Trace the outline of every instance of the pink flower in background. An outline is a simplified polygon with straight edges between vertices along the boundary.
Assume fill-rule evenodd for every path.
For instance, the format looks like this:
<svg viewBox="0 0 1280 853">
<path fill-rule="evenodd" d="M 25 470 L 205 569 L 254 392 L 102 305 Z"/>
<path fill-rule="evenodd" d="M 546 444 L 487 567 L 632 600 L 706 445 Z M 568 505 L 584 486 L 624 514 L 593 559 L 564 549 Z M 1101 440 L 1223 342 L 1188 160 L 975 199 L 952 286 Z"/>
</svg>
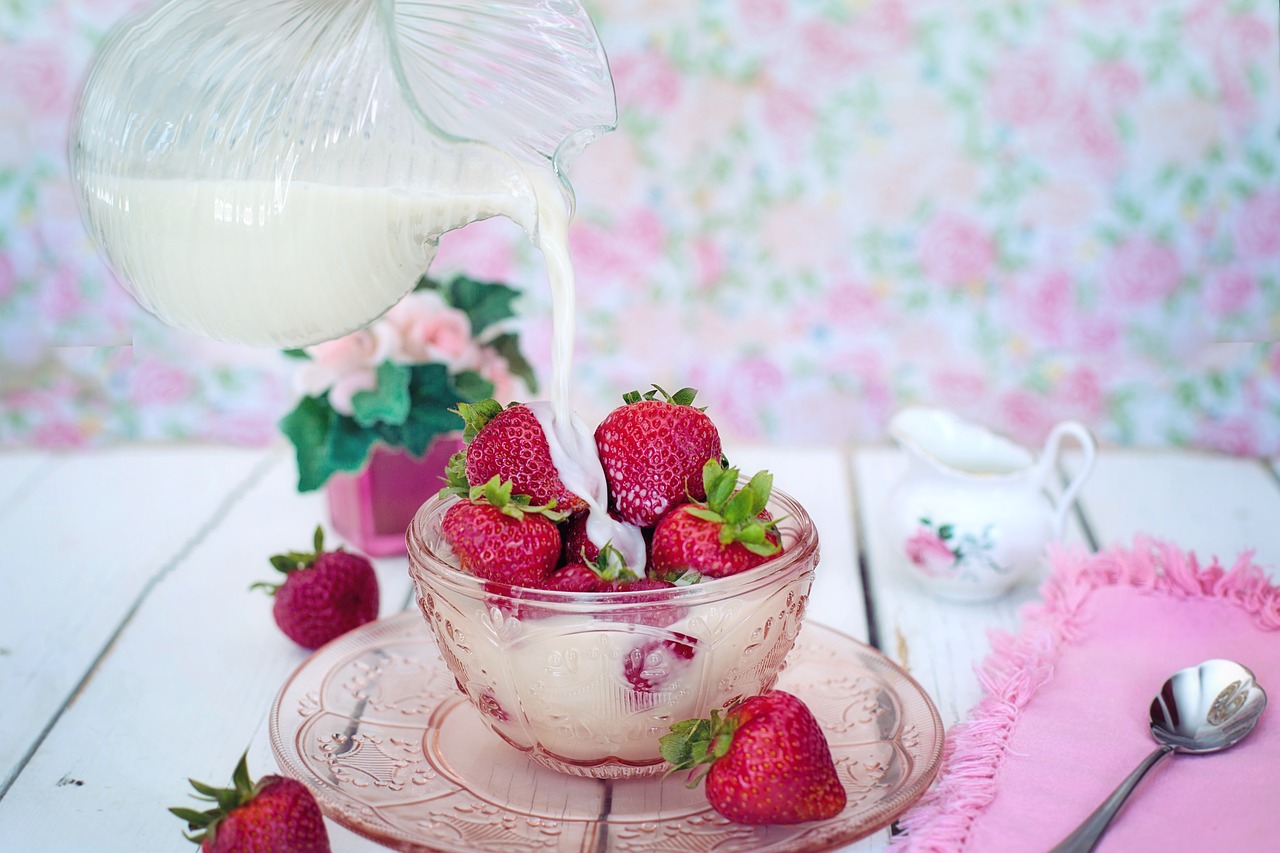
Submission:
<svg viewBox="0 0 1280 853">
<path fill-rule="evenodd" d="M 49 449 L 70 449 L 86 446 L 89 442 L 89 436 L 80 428 L 70 421 L 58 419 L 42 423 L 33 431 L 33 439 L 36 446 Z"/>
<path fill-rule="evenodd" d="M 1146 237 L 1135 237 L 1121 244 L 1114 249 L 1103 273 L 1104 285 L 1108 295 L 1124 304 L 1135 305 L 1162 300 L 1172 295 L 1178 287 L 1181 279 L 1181 269 L 1177 255 L 1171 247 Z"/>
<path fill-rule="evenodd" d="M 1030 127 L 1053 115 L 1055 109 L 1059 86 L 1057 78 L 1059 63 L 1050 48 L 1043 47 L 1036 51 L 1018 54 L 1008 54 L 991 70 L 988 85 L 988 100 L 991 112 L 995 117 L 1018 127 Z"/>
<path fill-rule="evenodd" d="M 1249 197 L 1239 208 L 1236 219 L 1235 233 L 1237 249 L 1247 258 L 1269 258 L 1280 255 L 1280 190 L 1264 189 Z"/>
<path fill-rule="evenodd" d="M 755 32 L 776 32 L 779 27 L 786 23 L 789 12 L 789 0 L 738 0 L 739 13 L 746 27 Z"/>
<path fill-rule="evenodd" d="M 384 357 L 400 363 L 412 364 L 439 361 L 456 368 L 471 365 L 477 359 L 476 348 L 471 336 L 470 321 L 465 313 L 446 304 L 443 298 L 436 291 L 422 290 L 410 293 L 375 323 L 375 336 L 384 335 L 389 344 Z"/>
<path fill-rule="evenodd" d="M 310 359 L 303 364 L 295 376 L 299 391 L 308 396 L 318 396 L 328 391 L 330 405 L 339 413 L 349 415 L 353 413 L 351 398 L 356 392 L 376 388 L 376 368 L 398 348 L 398 342 L 386 327 L 376 325 L 306 349 Z"/>
<path fill-rule="evenodd" d="M 1112 110 L 1132 104 L 1136 98 L 1140 98 L 1143 88 L 1143 79 L 1141 74 L 1131 66 L 1121 61 L 1105 61 L 1090 70 L 1087 87 L 1099 103 Z"/>
<path fill-rule="evenodd" d="M 1238 415 L 1218 420 L 1210 420 L 1201 424 L 1196 440 L 1197 444 L 1211 449 L 1242 456 L 1262 456 L 1259 442 L 1254 425 L 1247 416 Z"/>
<path fill-rule="evenodd" d="M 994 270 L 996 259 L 995 247 L 988 235 L 976 224 L 957 216 L 943 216 L 934 219 L 921 236 L 920 260 L 927 278 L 934 282 L 953 287 L 984 281 Z"/>
<path fill-rule="evenodd" d="M 487 220 L 471 223 L 462 228 L 447 232 L 441 237 L 437 254 L 432 264 L 432 270 L 451 269 L 464 271 L 471 277 L 484 280 L 503 280 L 509 278 L 515 263 L 513 255 L 514 249 L 524 237 L 520 227 L 500 216 Z"/>
<path fill-rule="evenodd" d="M 666 56 L 651 48 L 640 54 L 624 54 L 611 58 L 610 63 L 620 109 L 637 108 L 650 112 L 660 112 L 671 108 L 678 100 L 682 90 L 683 82 L 679 73 Z"/>
<path fill-rule="evenodd" d="M 191 376 L 185 371 L 174 365 L 159 359 L 150 357 L 136 361 L 130 373 L 130 397 L 135 404 L 143 406 L 176 403 L 190 398 L 196 389 L 196 384 Z"/>
<path fill-rule="evenodd" d="M 1055 419 L 1048 402 L 1045 398 L 1027 389 L 1019 388 L 1007 392 L 1000 397 L 999 406 L 1000 418 L 1006 425 L 1009 436 L 1015 441 L 1026 444 L 1037 444 L 1043 440 L 1053 426 Z"/>
<path fill-rule="evenodd" d="M 18 101 L 28 112 L 28 119 L 64 118 L 70 101 L 69 71 L 71 64 L 64 48 L 57 43 L 45 41 L 10 44 L 0 54 L 0 79 L 7 81 L 0 91 L 0 98 L 6 91 L 17 97 Z"/>
<path fill-rule="evenodd" d="M 1103 416 L 1105 409 L 1105 398 L 1101 380 L 1097 372 L 1088 366 L 1078 366 L 1066 374 L 1054 388 L 1054 396 L 1071 416 L 1088 421 L 1092 421 Z"/>
<path fill-rule="evenodd" d="M 801 29 L 798 46 L 809 73 L 821 76 L 839 76 L 851 73 L 865 62 L 865 56 L 855 32 L 848 27 L 840 27 L 828 18 L 810 20 Z"/>
<path fill-rule="evenodd" d="M 956 556 L 941 537 L 930 527 L 921 526 L 905 543 L 905 550 L 909 560 L 933 577 L 948 573 L 956 562 Z"/>
<path fill-rule="evenodd" d="M 694 284 L 699 290 L 706 291 L 713 289 L 715 285 L 726 272 L 726 261 L 720 245 L 715 241 L 709 238 L 701 238 L 694 241 L 691 248 L 693 257 L 694 275 Z"/>
<path fill-rule="evenodd" d="M 1058 144 L 1064 154 L 1078 156 L 1107 172 L 1113 171 L 1123 165 L 1124 153 L 1111 109 L 1095 103 L 1085 94 L 1074 98 L 1065 108 L 1061 115 L 1064 124 L 1058 133 Z"/>
<path fill-rule="evenodd" d="M 1205 305 L 1211 315 L 1220 318 L 1243 310 L 1251 302 L 1258 291 L 1257 282 L 1249 270 L 1236 267 L 1216 271 L 1208 280 L 1205 286 Z"/>
<path fill-rule="evenodd" d="M 475 369 L 480 375 L 494 386 L 493 397 L 500 402 L 507 403 L 516 399 L 526 391 L 523 382 L 512 374 L 508 362 L 495 350 L 490 347 L 481 347 L 477 349 Z"/>
<path fill-rule="evenodd" d="M 1065 341 L 1068 322 L 1073 316 L 1075 286 L 1070 274 L 1062 270 L 1050 270 L 1020 294 L 1021 311 L 1028 330 L 1044 343 L 1059 344 Z"/>
<path fill-rule="evenodd" d="M 988 381 L 985 373 L 977 370 L 969 370 L 947 367 L 943 367 L 933 371 L 930 375 L 929 384 L 934 400 L 941 405 L 951 407 L 965 407 L 982 400 L 988 391 Z"/>
<path fill-rule="evenodd" d="M 13 292 L 16 286 L 16 274 L 13 261 L 11 256 L 6 250 L 0 253 L 0 300 L 7 299 Z"/>
</svg>

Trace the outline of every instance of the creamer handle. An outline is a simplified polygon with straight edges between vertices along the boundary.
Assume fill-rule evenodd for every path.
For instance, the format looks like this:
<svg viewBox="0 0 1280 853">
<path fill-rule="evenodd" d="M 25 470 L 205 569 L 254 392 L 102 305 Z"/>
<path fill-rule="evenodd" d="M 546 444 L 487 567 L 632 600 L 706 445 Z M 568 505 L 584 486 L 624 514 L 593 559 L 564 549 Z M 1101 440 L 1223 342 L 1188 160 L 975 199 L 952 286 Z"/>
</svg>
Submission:
<svg viewBox="0 0 1280 853">
<path fill-rule="evenodd" d="M 1094 464 L 1096 455 L 1096 442 L 1090 430 L 1079 421 L 1064 421 L 1055 426 L 1046 440 L 1042 454 L 1043 464 L 1048 468 L 1052 469 L 1059 453 L 1063 438 L 1068 437 L 1074 438 L 1084 452 L 1083 462 L 1062 494 L 1056 508 L 1053 533 L 1055 539 L 1061 538 L 1065 523 L 1066 515 Z"/>
</svg>

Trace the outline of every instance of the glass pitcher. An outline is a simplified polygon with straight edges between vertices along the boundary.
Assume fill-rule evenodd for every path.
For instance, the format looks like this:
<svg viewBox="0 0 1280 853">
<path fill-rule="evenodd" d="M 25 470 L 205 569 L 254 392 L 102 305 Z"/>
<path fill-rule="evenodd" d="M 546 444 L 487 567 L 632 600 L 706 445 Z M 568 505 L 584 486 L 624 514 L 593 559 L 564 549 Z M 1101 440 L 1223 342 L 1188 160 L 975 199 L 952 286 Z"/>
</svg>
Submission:
<svg viewBox="0 0 1280 853">
<path fill-rule="evenodd" d="M 592 22 L 577 0 L 224 0 L 170 0 L 119 25 L 100 49 L 73 118 L 69 159 L 87 225 L 124 284 L 142 306 L 173 326 L 225 341 L 275 347 L 303 346 L 347 333 L 373 320 L 407 293 L 429 266 L 442 233 L 497 214 L 514 219 L 537 243 L 540 227 L 566 224 L 574 202 L 565 171 L 577 152 L 616 124 L 616 102 L 607 59 Z"/>
</svg>

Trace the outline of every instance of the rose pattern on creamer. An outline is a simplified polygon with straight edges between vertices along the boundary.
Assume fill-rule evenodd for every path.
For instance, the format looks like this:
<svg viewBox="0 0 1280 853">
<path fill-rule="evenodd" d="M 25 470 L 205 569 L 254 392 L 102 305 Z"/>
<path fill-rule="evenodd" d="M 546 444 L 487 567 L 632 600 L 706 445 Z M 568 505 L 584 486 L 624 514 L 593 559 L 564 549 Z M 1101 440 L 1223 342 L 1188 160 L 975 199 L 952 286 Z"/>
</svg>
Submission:
<svg viewBox="0 0 1280 853">
<path fill-rule="evenodd" d="M 991 571 L 1007 575 L 1012 569 L 1000 563 L 994 555 L 997 545 L 994 535 L 994 525 L 987 523 L 979 533 L 957 531 L 956 525 L 948 523 L 936 524 L 928 517 L 922 517 L 918 528 L 905 542 L 904 550 L 912 564 L 931 577 L 977 581 Z"/>
</svg>

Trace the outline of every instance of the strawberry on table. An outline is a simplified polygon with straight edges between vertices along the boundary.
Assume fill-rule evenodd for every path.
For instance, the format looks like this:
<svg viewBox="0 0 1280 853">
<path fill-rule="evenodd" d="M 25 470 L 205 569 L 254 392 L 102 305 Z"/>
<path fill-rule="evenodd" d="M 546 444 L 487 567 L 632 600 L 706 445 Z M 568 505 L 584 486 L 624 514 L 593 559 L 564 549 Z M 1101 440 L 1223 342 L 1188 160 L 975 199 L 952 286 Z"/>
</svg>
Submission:
<svg viewBox="0 0 1280 853">
<path fill-rule="evenodd" d="M 379 589 L 376 574 L 370 561 L 365 556 L 340 549 L 325 551 L 323 529 L 317 525 L 313 539 L 313 553 L 291 552 L 270 557 L 271 565 L 286 576 L 281 584 L 258 582 L 250 587 L 267 589 L 274 598 L 273 615 L 278 626 L 288 637 L 306 648 L 313 649 L 353 629 L 376 619 L 379 607 Z"/>
<path fill-rule="evenodd" d="M 708 578 L 725 577 L 759 565 L 782 551 L 775 521 L 769 517 L 766 506 L 772 487 L 772 475 L 762 470 L 740 489 L 736 489 L 740 472 L 735 468 L 725 468 L 716 460 L 708 460 L 703 469 L 702 480 L 706 501 L 679 505 L 661 519 L 653 533 L 649 570 L 660 577 L 693 570 Z"/>
<path fill-rule="evenodd" d="M 701 472 L 706 461 L 721 459 L 721 445 L 718 430 L 703 410 L 692 406 L 697 391 L 685 387 L 672 396 L 655 384 L 654 390 L 642 394 L 635 390 L 624 395 L 624 404 L 608 414 L 595 430 L 595 440 L 608 485 L 612 505 L 621 519 L 638 527 L 650 527 L 673 506 L 693 498 L 703 499 Z"/>
<path fill-rule="evenodd" d="M 515 493 L 529 496 L 531 502 L 541 505 L 553 505 L 563 512 L 575 512 L 586 509 L 587 502 L 565 486 L 551 457 L 550 446 L 542 426 L 532 409 L 523 404 L 515 403 L 504 409 L 496 400 L 488 399 L 475 404 L 458 403 L 457 411 L 465 421 L 464 438 L 468 443 L 465 453 L 465 478 L 470 486 L 483 485 L 494 477 L 512 482 Z"/>
<path fill-rule="evenodd" d="M 321 812 L 311 792 L 299 781 L 273 775 L 264 776 L 255 783 L 250 779 L 246 756 L 242 756 L 234 771 L 231 788 L 216 788 L 194 780 L 189 780 L 199 794 L 196 798 L 214 804 L 212 808 L 202 811 L 190 808 L 176 807 L 169 810 L 188 824 L 188 839 L 199 844 L 202 853 L 330 853 L 331 847 Z"/>
<path fill-rule="evenodd" d="M 484 484 L 472 487 L 468 496 L 448 508 L 442 521 L 442 533 L 458 559 L 461 568 L 483 579 L 516 586 L 539 587 L 556 568 L 561 552 L 561 539 L 557 523 L 565 518 L 565 513 L 556 511 L 553 505 L 533 505 L 528 495 L 514 495 L 511 481 L 502 482 L 495 476 Z"/>
<path fill-rule="evenodd" d="M 671 726 L 671 733 L 660 739 L 661 754 L 672 766 L 672 772 L 710 766 L 690 782 L 692 788 L 705 777 L 707 798 L 713 809 L 731 821 L 745 824 L 790 824 L 831 818 L 843 811 L 848 797 L 839 779 L 826 737 L 809 709 L 795 696 L 777 689 L 745 700 L 721 714 L 713 709 L 709 719 L 686 720 Z"/>
</svg>

